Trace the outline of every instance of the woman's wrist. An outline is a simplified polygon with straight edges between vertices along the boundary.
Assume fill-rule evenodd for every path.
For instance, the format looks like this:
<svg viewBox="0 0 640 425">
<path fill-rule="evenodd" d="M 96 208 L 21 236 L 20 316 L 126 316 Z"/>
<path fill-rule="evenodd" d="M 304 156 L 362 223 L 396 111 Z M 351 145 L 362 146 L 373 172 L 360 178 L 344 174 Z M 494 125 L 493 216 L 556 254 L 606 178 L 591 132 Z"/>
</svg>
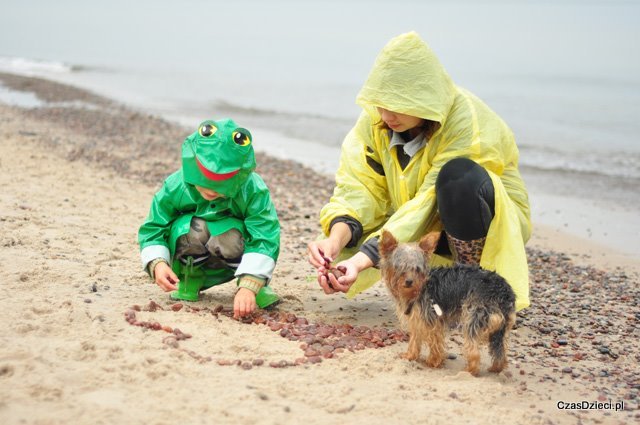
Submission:
<svg viewBox="0 0 640 425">
<path fill-rule="evenodd" d="M 350 260 L 354 265 L 359 273 L 373 266 L 373 262 L 367 255 L 362 252 L 359 252 L 352 256 Z"/>
<path fill-rule="evenodd" d="M 331 228 L 329 238 L 338 244 L 339 250 L 342 250 L 350 241 L 352 236 L 350 227 L 346 223 L 342 222 L 336 222 Z"/>
</svg>

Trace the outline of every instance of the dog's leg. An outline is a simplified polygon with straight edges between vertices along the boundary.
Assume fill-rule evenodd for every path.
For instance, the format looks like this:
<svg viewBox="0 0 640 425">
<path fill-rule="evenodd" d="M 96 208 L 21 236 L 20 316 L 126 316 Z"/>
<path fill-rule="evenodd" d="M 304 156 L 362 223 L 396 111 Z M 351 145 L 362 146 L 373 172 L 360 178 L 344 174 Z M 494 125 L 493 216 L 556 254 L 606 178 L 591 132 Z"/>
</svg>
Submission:
<svg viewBox="0 0 640 425">
<path fill-rule="evenodd" d="M 424 326 L 420 316 L 416 309 L 413 309 L 409 315 L 404 315 L 404 324 L 408 330 L 409 338 L 408 349 L 406 353 L 401 354 L 401 357 L 408 360 L 413 361 L 417 360 L 420 356 L 422 346 L 424 339 Z"/>
<path fill-rule="evenodd" d="M 475 306 L 467 303 L 463 308 L 462 321 L 463 325 L 464 345 L 463 347 L 464 355 L 467 361 L 467 365 L 465 370 L 475 376 L 479 375 L 480 357 L 480 344 L 482 340 L 482 334 L 487 335 L 487 322 L 486 313 L 483 308 L 475 308 Z"/>
<path fill-rule="evenodd" d="M 408 360 L 413 361 L 417 360 L 419 358 L 421 350 L 422 341 L 418 332 L 414 329 L 409 336 L 408 351 L 405 353 L 401 354 L 401 357 Z"/>
<path fill-rule="evenodd" d="M 446 355 L 445 344 L 445 329 L 442 322 L 438 320 L 428 333 L 427 342 L 429 346 L 429 354 L 425 364 L 429 367 L 436 368 L 441 367 L 444 363 Z"/>
<path fill-rule="evenodd" d="M 506 329 L 502 328 L 489 336 L 489 349 L 492 359 L 492 364 L 488 371 L 494 373 L 499 373 L 505 368 L 507 363 L 505 349 L 505 330 Z"/>
<path fill-rule="evenodd" d="M 465 340 L 463 349 L 465 357 L 467 361 L 467 365 L 465 370 L 475 376 L 479 375 L 480 355 L 479 344 L 476 339 L 470 338 L 468 334 L 465 334 Z"/>
<path fill-rule="evenodd" d="M 507 338 L 508 334 L 515 322 L 515 313 L 512 312 L 508 317 L 504 325 L 498 330 L 490 335 L 489 340 L 489 348 L 492 358 L 492 366 L 488 369 L 489 372 L 498 373 L 502 371 L 507 365 L 507 359 L 506 355 L 507 347 Z"/>
<path fill-rule="evenodd" d="M 487 333 L 487 316 L 485 308 L 482 305 L 479 309 L 477 300 L 467 299 L 462 308 L 462 312 L 460 320 L 462 324 L 462 329 L 464 340 L 463 351 L 467 362 L 466 371 L 475 376 L 479 375 L 480 355 L 479 347 L 482 340 L 483 332 L 486 339 Z"/>
</svg>

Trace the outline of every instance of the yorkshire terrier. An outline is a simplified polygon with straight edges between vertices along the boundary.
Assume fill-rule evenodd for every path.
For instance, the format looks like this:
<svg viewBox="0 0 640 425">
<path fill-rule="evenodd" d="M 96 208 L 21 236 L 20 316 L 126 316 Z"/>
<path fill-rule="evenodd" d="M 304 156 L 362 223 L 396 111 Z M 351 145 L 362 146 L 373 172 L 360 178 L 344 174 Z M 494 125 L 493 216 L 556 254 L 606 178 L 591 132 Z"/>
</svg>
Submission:
<svg viewBox="0 0 640 425">
<path fill-rule="evenodd" d="M 493 360 L 489 372 L 500 373 L 507 365 L 507 336 L 515 322 L 515 294 L 505 279 L 496 273 L 481 268 L 475 265 L 457 265 L 430 269 L 429 261 L 438 243 L 440 232 L 429 233 L 417 243 L 399 243 L 390 232 L 384 230 L 379 245 L 381 274 L 396 303 L 396 313 L 401 323 L 409 333 L 408 351 L 401 356 L 409 360 L 417 360 L 420 355 L 422 344 L 426 343 L 430 349 L 425 365 L 435 368 L 442 367 L 446 357 L 444 336 L 447 328 L 461 324 L 464 341 L 463 351 L 467 362 L 466 371 L 475 376 L 479 374 L 480 360 L 480 346 L 487 343 Z"/>
</svg>

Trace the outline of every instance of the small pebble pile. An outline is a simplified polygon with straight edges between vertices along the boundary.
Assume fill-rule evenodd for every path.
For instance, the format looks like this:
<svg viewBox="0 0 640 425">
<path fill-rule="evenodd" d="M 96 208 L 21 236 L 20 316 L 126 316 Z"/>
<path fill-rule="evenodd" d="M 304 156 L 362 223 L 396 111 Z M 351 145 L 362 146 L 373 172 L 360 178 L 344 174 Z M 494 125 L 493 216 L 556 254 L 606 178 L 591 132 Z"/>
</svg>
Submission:
<svg viewBox="0 0 640 425">
<path fill-rule="evenodd" d="M 401 341 L 407 341 L 407 335 L 400 330 L 344 324 L 333 325 L 320 322 L 310 323 L 306 318 L 282 311 L 260 311 L 238 320 L 245 324 L 263 325 L 283 338 L 293 341 L 299 341 L 303 355 L 297 359 L 268 362 L 269 367 L 280 368 L 320 363 L 325 359 L 331 359 L 346 351 L 353 352 L 370 348 L 374 349 L 386 347 Z M 183 333 L 179 329 L 161 325 L 159 322 L 138 320 L 135 313 L 140 311 L 153 312 L 166 309 L 154 301 L 145 306 L 134 305 L 124 313 L 125 319 L 131 325 L 155 331 L 163 331 L 171 334 L 163 339 L 163 343 L 173 348 L 182 350 L 200 362 L 209 362 L 215 360 L 210 356 L 205 356 L 180 348 L 179 341 L 191 338 L 190 334 Z M 217 318 L 221 315 L 233 319 L 233 310 L 220 304 L 214 308 L 190 306 L 178 302 L 168 306 L 169 310 L 201 314 L 209 314 Z M 265 360 L 260 358 L 247 361 L 232 359 L 216 359 L 217 364 L 224 366 L 237 365 L 246 370 L 265 364 Z"/>
</svg>

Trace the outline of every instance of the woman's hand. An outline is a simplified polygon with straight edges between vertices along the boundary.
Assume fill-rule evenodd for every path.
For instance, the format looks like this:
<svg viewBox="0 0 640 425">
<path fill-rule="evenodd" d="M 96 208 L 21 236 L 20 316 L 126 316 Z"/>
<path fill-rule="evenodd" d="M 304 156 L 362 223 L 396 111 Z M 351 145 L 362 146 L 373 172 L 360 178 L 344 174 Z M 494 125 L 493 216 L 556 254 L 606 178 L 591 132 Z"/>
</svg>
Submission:
<svg viewBox="0 0 640 425">
<path fill-rule="evenodd" d="M 234 318 L 238 318 L 243 317 L 250 314 L 255 311 L 257 307 L 256 302 L 256 297 L 254 293 L 250 289 L 241 287 L 238 290 L 234 298 Z"/>
<path fill-rule="evenodd" d="M 360 272 L 374 265 L 373 263 L 367 255 L 361 252 L 359 252 L 349 259 L 341 262 L 336 265 L 336 267 L 344 274 L 337 278 L 331 272 L 323 276 L 319 276 L 318 280 L 320 285 L 326 294 L 332 294 L 338 292 L 347 293 L 351 286 L 355 282 Z"/>
<path fill-rule="evenodd" d="M 308 244 L 308 262 L 319 270 L 326 272 L 327 262 L 331 263 L 340 253 L 342 247 L 340 245 L 338 241 L 337 241 L 330 238 L 312 242 Z"/>
<path fill-rule="evenodd" d="M 320 282 L 320 285 L 327 294 L 338 292 L 346 293 L 357 278 L 359 271 L 355 263 L 350 259 L 338 263 L 335 268 L 340 271 L 340 277 L 336 277 L 334 273 L 329 272 L 323 277 L 326 282 L 326 287 L 321 284 L 325 282 Z"/>
<path fill-rule="evenodd" d="M 161 261 L 155 266 L 154 271 L 155 282 L 163 291 L 167 292 L 177 290 L 177 284 L 179 280 L 177 276 L 170 267 L 168 263 Z"/>
<path fill-rule="evenodd" d="M 340 250 L 340 246 L 329 238 L 321 241 L 313 242 L 308 245 L 309 262 L 317 269 L 317 278 L 319 284 L 326 294 L 330 294 L 335 292 L 327 279 L 329 268 L 333 259 L 339 255 Z"/>
<path fill-rule="evenodd" d="M 342 222 L 338 222 L 332 226 L 329 237 L 326 239 L 312 242 L 308 244 L 308 262 L 317 269 L 318 282 L 326 294 L 337 292 L 331 288 L 327 279 L 327 273 L 331 263 L 337 258 L 341 251 L 351 239 L 351 231 L 348 225 Z"/>
</svg>

